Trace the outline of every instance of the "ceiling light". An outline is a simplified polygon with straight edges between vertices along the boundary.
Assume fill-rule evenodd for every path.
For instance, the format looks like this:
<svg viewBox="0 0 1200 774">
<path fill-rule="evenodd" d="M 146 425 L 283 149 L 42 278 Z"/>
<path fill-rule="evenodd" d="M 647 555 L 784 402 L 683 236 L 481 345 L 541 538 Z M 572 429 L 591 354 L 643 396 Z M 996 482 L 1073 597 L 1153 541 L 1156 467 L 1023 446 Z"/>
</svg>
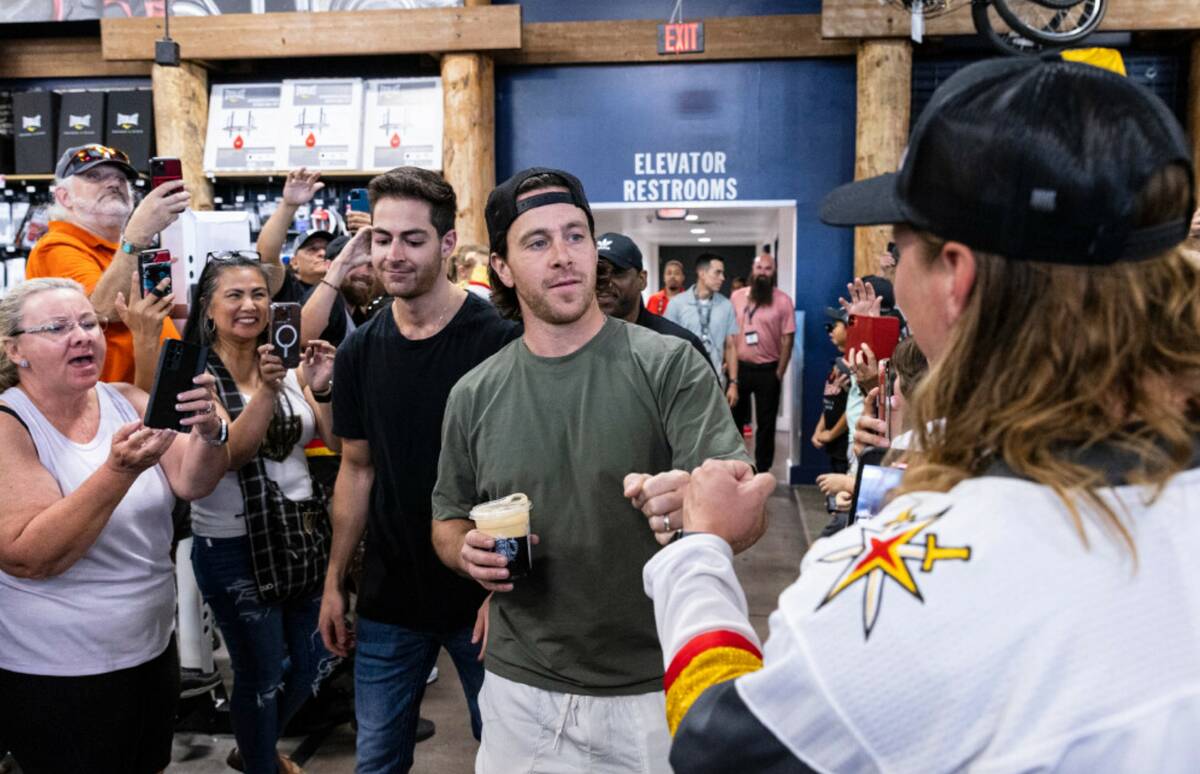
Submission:
<svg viewBox="0 0 1200 774">
<path fill-rule="evenodd" d="M 694 213 L 685 216 L 684 220 L 693 222 L 699 220 L 699 215 Z"/>
<path fill-rule="evenodd" d="M 691 234 L 697 235 L 706 234 L 706 229 L 704 228 L 693 228 L 689 230 Z"/>
<path fill-rule="evenodd" d="M 708 237 L 698 237 L 698 242 L 703 243 L 709 243 L 713 240 L 712 239 Z"/>
</svg>

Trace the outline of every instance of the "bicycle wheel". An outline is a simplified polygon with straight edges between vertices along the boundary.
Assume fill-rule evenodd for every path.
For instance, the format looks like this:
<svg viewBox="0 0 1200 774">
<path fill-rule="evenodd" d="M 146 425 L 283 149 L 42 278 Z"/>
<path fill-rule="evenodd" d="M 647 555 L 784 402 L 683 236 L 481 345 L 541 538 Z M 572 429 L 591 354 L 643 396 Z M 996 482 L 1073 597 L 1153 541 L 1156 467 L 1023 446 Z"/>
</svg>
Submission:
<svg viewBox="0 0 1200 774">
<path fill-rule="evenodd" d="M 1058 47 L 1075 44 L 1091 34 L 1098 26 L 1103 18 L 1107 4 L 1106 0 L 1085 0 L 1068 8 L 1050 8 L 1044 4 L 1048 0 L 991 0 L 996 10 L 1013 31 L 1036 42 Z"/>
<path fill-rule="evenodd" d="M 992 7 L 992 0 L 972 0 L 972 17 L 976 31 L 987 40 L 995 48 L 1004 54 L 1023 56 L 1036 56 L 1048 47 L 1012 31 L 999 29 L 1006 24 Z"/>
<path fill-rule="evenodd" d="M 1065 9 L 1073 7 L 1080 4 L 1084 0 L 1031 0 L 1037 4 L 1048 8 Z"/>
</svg>

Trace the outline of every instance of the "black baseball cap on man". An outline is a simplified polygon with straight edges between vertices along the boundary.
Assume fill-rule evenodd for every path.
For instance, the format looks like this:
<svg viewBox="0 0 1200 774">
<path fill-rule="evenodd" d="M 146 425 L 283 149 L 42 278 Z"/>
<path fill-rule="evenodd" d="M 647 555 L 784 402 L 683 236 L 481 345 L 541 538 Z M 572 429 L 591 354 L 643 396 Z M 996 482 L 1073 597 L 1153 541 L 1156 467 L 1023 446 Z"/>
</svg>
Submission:
<svg viewBox="0 0 1200 774">
<path fill-rule="evenodd" d="M 643 271 L 643 258 L 639 248 L 630 238 L 622 234 L 614 232 L 609 232 L 599 236 L 596 241 L 598 256 L 612 263 L 614 267 L 621 270 L 632 269 Z"/>
<path fill-rule="evenodd" d="M 139 174 L 131 164 L 128 155 L 118 149 L 98 144 L 89 144 L 69 148 L 62 155 L 56 165 L 55 177 L 61 180 L 103 164 L 108 164 L 118 167 L 131 180 L 138 180 Z"/>
<path fill-rule="evenodd" d="M 594 234 L 594 220 L 581 182 L 569 173 L 554 168 L 534 167 L 518 172 L 499 185 L 489 194 L 485 209 L 485 215 L 491 252 L 504 254 L 508 229 L 519 216 L 530 209 L 551 204 L 562 203 L 572 204 L 583 210 L 587 217 L 590 233 Z M 563 179 L 568 192 L 550 191 L 539 193 L 517 203 L 517 191 L 525 180 L 541 174 L 553 174 Z"/>
<path fill-rule="evenodd" d="M 1151 258 L 1184 240 L 1189 230 L 1186 218 L 1140 229 L 1134 224 L 1136 199 L 1153 175 L 1172 165 L 1181 165 L 1194 183 L 1190 149 L 1178 121 L 1155 94 L 1117 74 L 1088 64 L 1027 58 L 1009 58 L 976 63 L 960 70 L 939 87 L 915 124 L 898 172 L 845 185 L 825 196 L 819 216 L 828 225 L 876 225 L 901 223 L 1011 259 L 1078 265 L 1100 265 Z M 1092 125 L 1106 127 L 1104 152 L 1097 152 L 1086 130 Z"/>
</svg>

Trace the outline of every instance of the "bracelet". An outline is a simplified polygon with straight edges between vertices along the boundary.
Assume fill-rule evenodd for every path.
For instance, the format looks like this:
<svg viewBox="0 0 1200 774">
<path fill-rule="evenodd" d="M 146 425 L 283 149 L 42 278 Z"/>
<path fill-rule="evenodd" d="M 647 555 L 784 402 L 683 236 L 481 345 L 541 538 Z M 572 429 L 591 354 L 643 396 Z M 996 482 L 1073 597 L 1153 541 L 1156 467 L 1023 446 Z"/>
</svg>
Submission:
<svg viewBox="0 0 1200 774">
<path fill-rule="evenodd" d="M 330 403 L 332 400 L 333 384 L 332 380 L 325 390 L 319 392 L 310 388 L 314 399 L 318 403 Z"/>
<path fill-rule="evenodd" d="M 336 286 L 326 280 L 326 279 L 322 278 L 319 282 L 331 288 L 336 292 L 340 293 L 340 289 Z"/>
<path fill-rule="evenodd" d="M 119 242 L 120 245 L 119 250 L 126 254 L 132 255 L 144 249 L 142 246 L 136 245 L 125 238 L 124 234 L 121 234 Z"/>
<path fill-rule="evenodd" d="M 229 425 L 223 418 L 219 418 L 219 430 L 216 438 L 210 439 L 201 435 L 201 439 L 210 446 L 217 447 L 223 446 L 228 442 Z"/>
</svg>

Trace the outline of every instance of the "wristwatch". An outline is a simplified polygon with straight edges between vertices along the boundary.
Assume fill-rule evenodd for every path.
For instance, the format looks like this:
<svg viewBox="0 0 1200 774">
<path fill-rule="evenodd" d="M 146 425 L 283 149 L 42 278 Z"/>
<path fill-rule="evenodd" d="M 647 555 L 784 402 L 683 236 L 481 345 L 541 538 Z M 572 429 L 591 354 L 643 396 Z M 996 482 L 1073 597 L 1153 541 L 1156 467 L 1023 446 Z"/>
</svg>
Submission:
<svg viewBox="0 0 1200 774">
<path fill-rule="evenodd" d="M 228 442 L 229 426 L 225 419 L 219 417 L 219 431 L 216 438 L 211 439 L 201 436 L 202 440 L 207 444 L 214 447 L 224 446 Z"/>
<path fill-rule="evenodd" d="M 312 390 L 313 399 L 318 403 L 330 403 L 332 400 L 332 395 L 333 383 L 332 379 L 326 389 L 320 392 Z"/>
</svg>

